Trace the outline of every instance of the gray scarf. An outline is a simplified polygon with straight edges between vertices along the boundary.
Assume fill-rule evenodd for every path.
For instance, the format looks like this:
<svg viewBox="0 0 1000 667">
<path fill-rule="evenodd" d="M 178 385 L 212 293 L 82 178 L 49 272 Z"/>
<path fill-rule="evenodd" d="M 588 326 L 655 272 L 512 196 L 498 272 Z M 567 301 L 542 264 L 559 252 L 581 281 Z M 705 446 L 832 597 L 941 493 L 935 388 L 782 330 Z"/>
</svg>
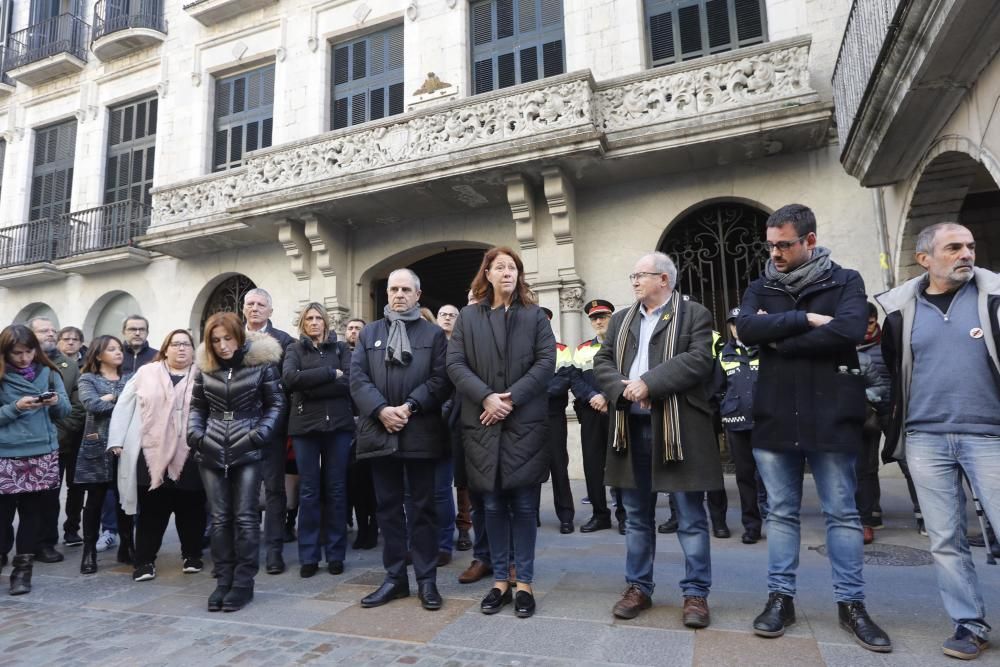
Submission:
<svg viewBox="0 0 1000 667">
<path fill-rule="evenodd" d="M 785 273 L 778 272 L 774 266 L 773 261 L 769 259 L 765 267 L 765 276 L 767 280 L 780 283 L 786 291 L 796 296 L 808 286 L 824 278 L 831 270 L 830 250 L 826 248 L 817 246 L 813 251 L 811 258 L 806 262 L 793 270 Z"/>
<path fill-rule="evenodd" d="M 421 319 L 419 302 L 412 308 L 403 312 L 397 312 L 392 310 L 388 304 L 384 308 L 384 316 L 390 324 L 386 345 L 385 360 L 387 364 L 408 365 L 412 358 L 412 351 L 405 323 Z"/>
</svg>

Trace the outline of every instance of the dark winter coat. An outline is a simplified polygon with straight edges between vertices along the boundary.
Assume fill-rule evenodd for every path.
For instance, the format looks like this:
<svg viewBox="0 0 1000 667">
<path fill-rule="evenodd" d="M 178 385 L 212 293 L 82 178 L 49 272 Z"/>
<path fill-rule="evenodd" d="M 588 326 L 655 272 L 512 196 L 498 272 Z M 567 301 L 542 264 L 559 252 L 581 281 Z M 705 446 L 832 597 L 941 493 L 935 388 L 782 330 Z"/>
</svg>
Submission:
<svg viewBox="0 0 1000 667">
<path fill-rule="evenodd" d="M 80 373 L 80 366 L 73 360 L 68 358 L 56 349 L 48 354 L 49 358 L 59 369 L 72 408 L 68 415 L 56 421 L 56 426 L 58 431 L 59 449 L 61 453 L 70 453 L 78 451 L 80 444 L 86 411 L 79 399 L 78 390 L 78 384 Z"/>
<path fill-rule="evenodd" d="M 393 455 L 403 458 L 440 458 L 448 452 L 449 442 L 441 412 L 442 405 L 453 391 L 445 367 L 447 336 L 439 326 L 421 319 L 405 323 L 413 357 L 408 365 L 387 364 L 385 358 L 389 321 L 382 319 L 366 325 L 359 335 L 359 339 L 351 358 L 350 380 L 351 394 L 359 414 L 356 438 L 356 457 L 361 459 Z M 403 405 L 407 399 L 414 401 L 419 408 L 403 429 L 395 434 L 388 433 L 377 416 L 383 407 Z"/>
<path fill-rule="evenodd" d="M 549 395 L 547 389 L 555 371 L 556 341 L 547 317 L 539 306 L 515 303 L 506 311 L 502 308 L 492 309 L 487 303 L 464 306 L 456 323 L 448 349 L 448 372 L 461 398 L 462 434 L 469 488 L 479 493 L 509 489 L 539 484 L 547 478 L 549 470 L 547 431 Z M 514 406 L 513 410 L 503 421 L 485 427 L 480 421 L 483 400 L 491 393 L 511 393 Z"/>
<path fill-rule="evenodd" d="M 859 368 L 856 346 L 863 341 L 867 325 L 867 302 L 863 280 L 858 272 L 834 264 L 825 276 L 808 286 L 796 298 L 776 282 L 762 277 L 751 283 L 744 295 L 737 323 L 738 336 L 745 344 L 760 346 L 760 367 L 754 406 L 753 448 L 783 451 L 824 451 L 857 453 L 862 444 L 862 426 L 866 416 L 865 379 L 860 375 L 851 374 L 850 370 Z M 828 324 L 813 328 L 807 323 L 807 312 L 834 317 Z M 756 314 L 760 308 L 767 314 Z M 840 372 L 842 366 L 849 372 Z"/>
<path fill-rule="evenodd" d="M 282 348 L 283 352 L 287 350 L 288 346 L 296 342 L 295 338 L 286 332 L 282 330 L 275 328 L 270 320 L 268 320 L 264 332 L 278 342 Z"/>
<path fill-rule="evenodd" d="M 286 402 L 277 365 L 282 357 L 282 349 L 276 340 L 264 334 L 247 333 L 247 342 L 242 349 L 244 359 L 229 369 L 223 368 L 206 352 L 204 342 L 199 348 L 197 355 L 198 370 L 195 374 L 188 427 L 188 443 L 201 467 L 226 471 L 230 468 L 263 460 L 263 448 L 276 430 L 282 429 L 286 411 Z"/>
<path fill-rule="evenodd" d="M 143 343 L 142 348 L 137 352 L 127 345 L 123 346 L 123 362 L 121 370 L 121 374 L 133 374 L 141 367 L 153 361 L 158 354 L 157 350 L 150 347 L 148 341 Z"/>
<path fill-rule="evenodd" d="M 290 397 L 287 433 L 292 436 L 339 430 L 355 430 L 350 394 L 349 376 L 351 352 L 346 343 L 338 341 L 335 333 L 331 332 L 327 340 L 317 345 L 309 338 L 305 336 L 285 349 L 282 377 L 283 384 Z"/>
<path fill-rule="evenodd" d="M 675 356 L 662 362 L 668 321 L 661 318 L 654 329 L 649 344 L 650 369 L 641 377 L 650 390 L 653 435 L 652 450 L 652 490 L 673 492 L 718 490 L 723 488 L 722 471 L 717 438 L 713 424 L 713 409 L 710 392 L 713 368 L 712 339 L 712 316 L 706 308 L 686 297 L 679 300 L 679 312 L 673 315 L 679 327 Z M 606 338 L 594 360 L 594 373 L 603 393 L 608 399 L 610 412 L 605 485 L 636 489 L 632 461 L 632 447 L 621 454 L 613 449 L 615 416 L 612 412 L 618 408 L 629 409 L 632 405 L 623 396 L 628 371 L 637 355 L 641 318 L 635 317 L 628 332 L 623 363 L 625 374 L 619 372 L 615 358 L 619 330 L 630 309 L 621 309 L 612 316 Z M 672 395 L 677 395 L 683 460 L 664 463 L 661 454 L 664 450 L 663 413 L 667 400 Z"/>
<path fill-rule="evenodd" d="M 74 484 L 109 483 L 115 481 L 113 461 L 114 455 L 107 451 L 108 430 L 115 401 L 102 401 L 101 396 L 112 394 L 116 397 L 121 394 L 132 374 L 122 374 L 118 380 L 110 380 L 97 373 L 85 373 L 80 376 L 78 385 L 80 400 L 86 411 L 85 425 L 76 464 Z"/>
</svg>

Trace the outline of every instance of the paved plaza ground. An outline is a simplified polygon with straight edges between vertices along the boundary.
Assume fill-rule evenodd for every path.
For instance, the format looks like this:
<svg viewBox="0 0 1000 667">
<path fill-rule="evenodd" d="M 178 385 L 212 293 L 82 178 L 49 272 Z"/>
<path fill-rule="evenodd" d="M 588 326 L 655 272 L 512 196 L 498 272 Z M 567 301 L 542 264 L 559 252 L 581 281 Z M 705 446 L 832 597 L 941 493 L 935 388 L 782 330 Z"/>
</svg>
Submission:
<svg viewBox="0 0 1000 667">
<path fill-rule="evenodd" d="M 798 622 L 782 639 L 766 640 L 752 636 L 749 625 L 766 600 L 766 540 L 751 546 L 741 544 L 734 478 L 729 476 L 731 540 L 712 539 L 713 585 L 711 597 L 712 627 L 694 632 L 681 625 L 678 583 L 683 565 L 676 536 L 659 536 L 654 608 L 632 621 L 615 620 L 609 611 L 623 589 L 624 538 L 615 531 L 560 536 L 552 509 L 550 489 L 545 485 L 536 566 L 537 616 L 518 620 L 510 608 L 488 618 L 477 609 L 490 584 L 459 585 L 455 580 L 472 556 L 458 551 L 454 562 L 437 573 L 446 606 L 439 612 L 422 611 L 415 596 L 373 610 L 360 609 L 359 600 L 382 581 L 380 551 L 348 551 L 345 574 L 333 578 L 323 569 L 312 579 L 299 578 L 295 545 L 286 545 L 287 572 L 281 576 L 258 575 L 254 602 L 236 614 L 207 613 L 204 602 L 215 586 L 207 570 L 197 575 L 181 574 L 176 535 L 170 527 L 154 582 L 132 583 L 130 567 L 116 564 L 113 551 L 100 554 L 98 575 L 78 575 L 80 548 L 61 548 L 68 556 L 62 564 L 36 566 L 33 593 L 19 598 L 0 595 L 0 665 L 246 665 L 338 664 L 349 665 L 643 665 L 768 666 L 957 665 L 941 654 L 940 644 L 951 629 L 941 605 L 932 568 L 928 563 L 927 540 L 915 532 L 902 479 L 885 479 L 882 494 L 887 526 L 866 549 L 868 605 L 873 616 L 894 639 L 892 654 L 873 654 L 857 646 L 837 624 L 828 561 L 823 552 L 822 518 L 808 479 L 797 606 Z M 1000 566 L 986 566 L 984 549 L 972 550 L 992 623 L 1000 626 Z M 1000 665 L 999 647 L 987 651 L 975 665 Z M 578 504 L 577 525 L 589 518 L 589 506 Z M 577 499 L 584 495 L 583 482 L 573 482 Z M 664 497 L 658 519 L 667 516 Z"/>
</svg>

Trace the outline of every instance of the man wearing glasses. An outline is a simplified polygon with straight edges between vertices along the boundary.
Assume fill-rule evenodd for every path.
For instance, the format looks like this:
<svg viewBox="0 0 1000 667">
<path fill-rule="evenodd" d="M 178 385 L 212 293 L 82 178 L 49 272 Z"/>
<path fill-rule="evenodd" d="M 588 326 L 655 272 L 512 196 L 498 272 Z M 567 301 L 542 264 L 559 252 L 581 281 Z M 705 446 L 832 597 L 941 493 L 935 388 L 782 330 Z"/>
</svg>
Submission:
<svg viewBox="0 0 1000 667">
<path fill-rule="evenodd" d="M 58 350 L 68 359 L 76 361 L 78 367 L 82 367 L 88 349 L 83 345 L 84 341 L 84 336 L 82 330 L 73 326 L 65 326 L 59 332 L 57 346 Z"/>
<path fill-rule="evenodd" d="M 149 325 L 147 318 L 137 314 L 133 314 L 126 318 L 123 325 L 124 358 L 121 371 L 122 374 L 132 374 L 144 365 L 152 361 L 158 353 L 148 345 Z"/>
<path fill-rule="evenodd" d="M 808 207 L 792 203 L 774 212 L 765 223 L 769 258 L 763 275 L 747 288 L 736 324 L 739 340 L 760 347 L 759 375 L 753 409 L 754 423 L 751 438 L 754 457 L 767 491 L 769 511 L 766 521 L 768 548 L 768 602 L 753 624 L 755 635 L 778 638 L 796 620 L 793 602 L 800 545 L 800 512 L 805 462 L 810 466 L 826 522 L 826 549 L 831 565 L 840 625 L 864 648 L 878 652 L 892 651 L 889 637 L 870 618 L 864 605 L 863 556 L 863 531 L 854 499 L 856 483 L 854 465 L 862 444 L 862 427 L 866 415 L 865 380 L 859 369 L 856 345 L 863 340 L 867 325 L 867 303 L 862 276 L 831 261 L 829 249 L 817 246 L 815 215 Z"/>
</svg>

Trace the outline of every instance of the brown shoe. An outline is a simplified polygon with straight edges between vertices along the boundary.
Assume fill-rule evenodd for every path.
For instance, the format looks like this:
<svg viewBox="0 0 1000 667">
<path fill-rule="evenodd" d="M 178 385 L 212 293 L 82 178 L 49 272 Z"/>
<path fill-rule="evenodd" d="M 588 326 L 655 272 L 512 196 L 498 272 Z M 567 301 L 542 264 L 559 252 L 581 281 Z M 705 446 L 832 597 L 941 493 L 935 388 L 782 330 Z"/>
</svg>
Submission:
<svg viewBox="0 0 1000 667">
<path fill-rule="evenodd" d="M 642 610 L 649 609 L 652 605 L 651 598 L 640 590 L 639 586 L 632 584 L 624 592 L 621 600 L 618 601 L 613 608 L 613 612 L 614 616 L 624 619 L 633 619 L 637 617 Z"/>
<path fill-rule="evenodd" d="M 863 526 L 863 542 L 865 545 L 870 544 L 874 541 L 874 531 L 873 527 L 869 526 Z"/>
<path fill-rule="evenodd" d="M 699 596 L 685 596 L 683 607 L 683 622 L 686 627 L 693 628 L 706 628 L 710 623 L 710 613 L 706 598 Z"/>
<path fill-rule="evenodd" d="M 466 570 L 461 573 L 458 578 L 459 583 L 465 584 L 474 583 L 492 574 L 494 570 L 489 565 L 479 560 L 474 559 Z"/>
</svg>

